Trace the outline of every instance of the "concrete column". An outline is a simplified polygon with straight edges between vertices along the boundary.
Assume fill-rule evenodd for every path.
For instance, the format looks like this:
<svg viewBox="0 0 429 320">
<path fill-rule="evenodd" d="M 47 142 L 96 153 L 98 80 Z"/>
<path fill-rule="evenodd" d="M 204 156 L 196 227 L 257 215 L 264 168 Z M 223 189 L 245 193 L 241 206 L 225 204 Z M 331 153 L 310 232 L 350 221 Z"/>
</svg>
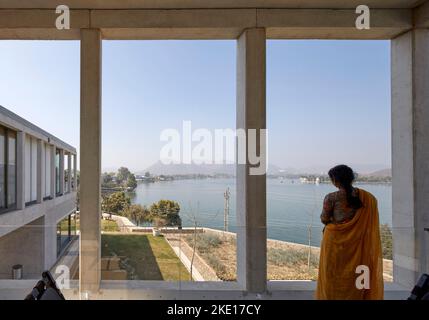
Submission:
<svg viewBox="0 0 429 320">
<path fill-rule="evenodd" d="M 64 150 L 60 148 L 60 152 L 59 157 L 60 155 L 59 164 L 59 176 L 60 194 L 63 195 L 64 193 L 64 189 L 65 191 L 64 184 L 65 184 L 64 179 Z"/>
<path fill-rule="evenodd" d="M 266 240 L 266 174 L 260 175 L 250 175 L 251 163 L 246 155 L 246 164 L 237 164 L 237 221 L 238 225 L 237 234 L 237 279 L 244 289 L 251 292 L 265 292 L 267 279 Z M 266 46 L 266 40 L 265 29 L 259 28 L 245 30 L 238 40 L 237 55 L 237 129 L 245 129 L 247 134 L 249 129 L 257 129 L 258 135 L 256 150 L 258 155 L 260 150 L 259 139 L 259 129 L 266 129 L 266 60 L 265 56 Z M 249 143 L 246 148 L 249 149 Z"/>
<path fill-rule="evenodd" d="M 72 169 L 71 171 L 72 158 L 71 160 L 72 155 L 70 152 L 68 155 L 68 170 L 67 174 L 68 174 L 67 180 L 68 186 L 68 192 L 71 192 L 72 190 Z"/>
<path fill-rule="evenodd" d="M 44 174 L 44 165 L 45 165 L 42 154 L 42 140 L 38 139 L 37 144 L 37 184 L 36 182 L 37 188 L 37 203 L 41 203 L 43 201 L 44 183 L 44 178 L 43 180 Z"/>
<path fill-rule="evenodd" d="M 77 191 L 77 156 L 75 153 L 73 156 L 73 176 L 74 182 L 73 187 L 73 191 Z"/>
<path fill-rule="evenodd" d="M 25 208 L 25 132 L 21 131 L 17 133 L 17 209 L 20 210 Z"/>
<path fill-rule="evenodd" d="M 99 288 L 101 271 L 101 240 L 100 236 L 101 230 L 100 220 L 101 214 L 101 186 L 100 182 L 101 172 L 101 134 L 102 130 L 101 105 L 101 48 L 102 44 L 100 30 L 92 29 L 81 29 L 81 99 L 80 146 L 81 150 L 80 157 L 80 253 L 80 293 L 96 294 Z"/>
<path fill-rule="evenodd" d="M 56 196 L 56 160 L 55 162 L 56 154 L 56 148 L 53 144 L 51 147 L 51 168 L 50 166 L 51 172 L 50 182 L 51 184 L 51 197 L 53 200 Z"/>
<path fill-rule="evenodd" d="M 429 30 L 420 29 L 408 32 L 392 40 L 392 176 L 394 269 L 394 281 L 411 288 L 422 273 L 429 272 L 429 232 L 425 232 L 425 228 L 429 228 L 429 182 L 427 178 L 429 174 L 429 128 L 427 124 L 429 120 Z"/>
</svg>

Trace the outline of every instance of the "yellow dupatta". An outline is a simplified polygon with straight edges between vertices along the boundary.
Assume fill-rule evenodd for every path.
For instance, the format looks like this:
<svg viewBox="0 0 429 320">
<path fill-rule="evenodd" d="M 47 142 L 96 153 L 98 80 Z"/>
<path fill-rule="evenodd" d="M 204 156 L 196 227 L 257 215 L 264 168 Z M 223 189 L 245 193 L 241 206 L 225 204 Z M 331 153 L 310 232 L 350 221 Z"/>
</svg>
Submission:
<svg viewBox="0 0 429 320">
<path fill-rule="evenodd" d="M 382 253 L 379 225 L 379 218 L 376 198 L 368 192 L 359 188 L 359 197 L 362 202 L 363 207 L 358 210 L 352 220 L 343 224 L 328 224 L 325 228 L 321 245 L 318 278 L 316 293 L 316 298 L 322 300 L 380 300 L 384 297 Z M 369 289 L 358 289 L 356 286 L 356 280 L 362 273 L 356 273 L 356 268 L 361 265 L 369 267 Z"/>
</svg>

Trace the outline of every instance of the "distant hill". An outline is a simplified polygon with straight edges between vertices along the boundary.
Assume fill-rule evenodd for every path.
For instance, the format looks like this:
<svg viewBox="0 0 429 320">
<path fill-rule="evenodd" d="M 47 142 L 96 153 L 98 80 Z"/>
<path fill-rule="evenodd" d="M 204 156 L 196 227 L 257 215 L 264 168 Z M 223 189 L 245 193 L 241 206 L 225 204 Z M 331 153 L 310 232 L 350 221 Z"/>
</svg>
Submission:
<svg viewBox="0 0 429 320">
<path fill-rule="evenodd" d="M 211 165 L 207 164 L 195 165 L 197 164 L 164 164 L 160 161 L 159 161 L 144 170 L 136 173 L 139 174 L 143 174 L 148 171 L 153 175 L 175 175 L 198 174 L 212 175 L 215 174 L 226 174 L 235 175 L 235 164 L 229 164 L 221 165 L 215 164 Z"/>
<path fill-rule="evenodd" d="M 382 169 L 384 170 L 380 170 L 366 174 L 366 176 L 383 177 L 392 177 L 392 169 Z"/>
<path fill-rule="evenodd" d="M 176 175 L 199 174 L 209 175 L 222 174 L 235 175 L 235 164 L 203 164 L 199 165 L 195 164 L 164 164 L 160 161 L 159 161 L 144 170 L 134 172 L 137 174 L 143 174 L 148 171 L 154 175 Z M 267 174 L 281 176 L 307 174 L 326 175 L 329 170 L 333 165 L 324 165 L 300 168 L 287 167 L 283 168 L 273 164 L 269 164 Z M 365 176 L 378 176 L 380 177 L 391 176 L 391 169 L 384 169 L 386 165 L 353 165 L 349 165 L 359 174 Z"/>
<path fill-rule="evenodd" d="M 143 174 L 148 171 L 153 175 L 175 175 L 198 174 L 203 174 L 207 175 L 222 174 L 235 175 L 235 164 L 203 164 L 199 165 L 195 164 L 164 164 L 160 161 L 159 161 L 144 170 L 136 172 L 136 174 Z M 268 167 L 268 174 L 281 175 L 283 171 L 280 167 L 270 164 Z"/>
</svg>

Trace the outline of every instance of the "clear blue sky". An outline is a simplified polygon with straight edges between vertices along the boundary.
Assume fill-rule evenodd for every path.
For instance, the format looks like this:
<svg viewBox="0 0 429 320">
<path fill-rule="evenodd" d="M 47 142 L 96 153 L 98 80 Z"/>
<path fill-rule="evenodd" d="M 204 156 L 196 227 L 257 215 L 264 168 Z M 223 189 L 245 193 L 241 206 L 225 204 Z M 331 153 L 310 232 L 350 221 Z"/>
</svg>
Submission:
<svg viewBox="0 0 429 320">
<path fill-rule="evenodd" d="M 354 164 L 376 164 L 382 167 L 390 167 L 390 45 L 388 41 L 267 41 L 267 103 L 269 138 L 269 162 L 279 166 L 300 168 L 344 162 Z M 235 128 L 235 87 L 236 45 L 234 41 L 103 41 L 103 168 L 109 169 L 124 165 L 133 170 L 142 170 L 159 159 L 160 133 L 165 128 L 181 129 L 183 120 L 191 120 L 193 128 Z M 0 41 L 0 104 L 75 146 L 79 147 L 79 58 L 79 41 Z"/>
</svg>

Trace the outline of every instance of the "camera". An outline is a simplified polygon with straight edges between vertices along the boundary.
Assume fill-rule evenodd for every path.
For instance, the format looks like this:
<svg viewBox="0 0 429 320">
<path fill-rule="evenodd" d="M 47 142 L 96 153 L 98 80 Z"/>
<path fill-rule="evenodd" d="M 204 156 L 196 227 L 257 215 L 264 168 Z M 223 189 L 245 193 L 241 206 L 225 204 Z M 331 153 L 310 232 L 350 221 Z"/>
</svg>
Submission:
<svg viewBox="0 0 429 320">
<path fill-rule="evenodd" d="M 54 279 L 51 274 L 49 270 L 42 272 L 42 280 L 39 280 L 36 285 L 32 290 L 26 297 L 25 300 L 66 300 L 58 287 L 57 287 L 55 279 Z"/>
</svg>

